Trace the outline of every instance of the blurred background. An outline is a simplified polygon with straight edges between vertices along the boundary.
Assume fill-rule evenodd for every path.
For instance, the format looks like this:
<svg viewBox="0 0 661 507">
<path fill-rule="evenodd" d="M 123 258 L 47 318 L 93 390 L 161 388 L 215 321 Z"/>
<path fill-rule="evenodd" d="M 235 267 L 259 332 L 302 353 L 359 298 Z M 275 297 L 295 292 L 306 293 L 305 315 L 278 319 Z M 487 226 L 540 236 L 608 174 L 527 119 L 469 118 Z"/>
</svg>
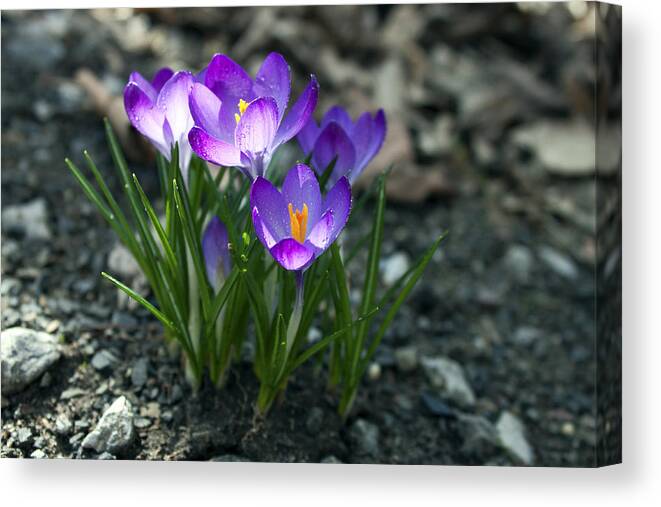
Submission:
<svg viewBox="0 0 661 507">
<path fill-rule="evenodd" d="M 68 11 L 2 11 L 2 329 L 18 325 L 63 335 L 65 358 L 43 387 L 3 401 L 3 456 L 79 455 L 80 441 L 103 407 L 117 393 L 131 392 L 145 422 L 134 457 L 153 459 L 208 459 L 228 451 L 253 460 L 317 461 L 331 457 L 347 462 L 591 465 L 602 437 L 618 447 L 620 388 L 605 390 L 600 402 L 609 416 L 598 417 L 595 403 L 598 348 L 595 312 L 600 311 L 600 324 L 612 332 L 603 361 L 619 360 L 619 302 L 608 297 L 619 290 L 620 73 L 620 10 L 583 1 L 497 4 L 90 10 Z M 140 277 L 63 165 L 64 156 L 80 163 L 87 148 L 117 191 L 100 117 L 109 116 L 135 170 L 149 192 L 158 191 L 152 153 L 127 124 L 120 98 L 131 70 L 150 76 L 160 67 L 202 69 L 214 53 L 226 53 L 254 73 L 269 51 L 280 51 L 291 65 L 296 95 L 314 72 L 321 84 L 317 118 L 332 104 L 346 105 L 355 117 L 364 110 L 386 109 L 389 133 L 381 153 L 369 167 L 361 185 L 392 164 L 381 280 L 383 289 L 398 278 L 435 237 L 446 229 L 450 234 L 382 344 L 348 429 L 332 418 L 322 439 L 318 426 L 333 405 L 325 400 L 296 408 L 296 394 L 288 397 L 292 412 L 282 412 L 263 434 L 278 440 L 277 424 L 304 425 L 293 447 L 238 444 L 246 421 L 221 429 L 231 436 L 223 441 L 211 421 L 172 394 L 178 384 L 178 366 L 166 363 L 157 340 L 143 342 L 159 333 L 147 315 L 127 304 L 97 274 L 107 268 L 140 287 Z M 369 233 L 371 207 L 366 207 L 365 220 L 344 234 L 349 244 Z M 145 382 L 134 382 L 130 376 L 140 355 L 150 356 Z M 82 422 L 62 435 L 48 428 L 62 415 Z M 210 435 L 194 437 L 176 428 L 192 421 L 209 427 Z M 62 390 L 74 387 L 90 395 L 61 399 Z M 112 369 L 92 360 L 103 351 L 110 353 Z M 32 426 L 31 436 L 21 441 L 17 431 Z M 228 418 L 227 407 L 214 406 L 212 413 Z M 617 379 L 613 366 L 603 381 Z M 361 281 L 360 260 L 353 275 Z M 600 244 L 595 233 L 607 231 Z M 603 289 L 595 302 L 595 285 Z"/>
</svg>

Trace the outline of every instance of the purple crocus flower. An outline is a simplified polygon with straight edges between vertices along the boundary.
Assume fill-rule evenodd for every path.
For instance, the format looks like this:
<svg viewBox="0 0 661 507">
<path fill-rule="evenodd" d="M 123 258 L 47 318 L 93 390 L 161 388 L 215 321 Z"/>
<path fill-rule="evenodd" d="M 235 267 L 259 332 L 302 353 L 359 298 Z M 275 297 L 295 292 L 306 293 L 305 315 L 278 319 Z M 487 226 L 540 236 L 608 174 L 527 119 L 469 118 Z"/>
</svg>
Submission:
<svg viewBox="0 0 661 507">
<path fill-rule="evenodd" d="M 168 161 L 171 157 L 171 150 L 177 142 L 179 147 L 179 164 L 186 183 L 188 168 L 192 154 L 188 138 L 188 134 L 194 123 L 188 106 L 188 96 L 195 80 L 194 76 L 188 72 L 182 71 L 175 73 L 171 69 L 165 68 L 157 72 L 151 83 L 137 72 L 132 72 L 124 91 L 124 103 L 127 114 L 132 125 L 152 143 Z"/>
<path fill-rule="evenodd" d="M 382 146 L 386 132 L 386 123 L 384 111 L 380 109 L 373 117 L 369 112 L 363 113 L 354 124 L 346 111 L 339 106 L 335 106 L 327 111 L 319 126 L 312 117 L 298 135 L 299 144 L 306 155 L 312 154 L 311 162 L 317 173 L 322 174 L 332 161 L 337 159 L 330 178 L 331 184 L 337 181 L 342 176 L 346 176 L 351 183 L 355 182 L 369 162 L 373 159 Z"/>
<path fill-rule="evenodd" d="M 190 109 L 195 121 L 195 127 L 190 131 L 189 138 L 193 151 L 203 159 L 218 165 L 239 167 L 252 179 L 265 174 L 274 151 L 281 145 L 297 135 L 307 122 L 316 106 L 318 94 L 318 83 L 314 76 L 285 117 L 285 112 L 289 101 L 291 85 L 290 70 L 284 58 L 279 53 L 271 53 L 266 58 L 253 80 L 242 67 L 225 55 L 217 54 L 212 59 L 203 75 L 204 84 L 195 83 L 190 96 Z"/>
<path fill-rule="evenodd" d="M 218 217 L 213 216 L 206 227 L 202 237 L 202 247 L 205 263 L 206 272 L 208 280 L 216 292 L 220 289 L 225 279 L 229 275 L 231 268 L 231 256 L 228 244 L 228 233 L 225 225 Z"/>
<path fill-rule="evenodd" d="M 351 207 L 351 188 L 347 178 L 341 177 L 323 199 L 316 176 L 310 168 L 303 164 L 297 164 L 286 174 L 281 193 L 264 177 L 257 177 L 252 186 L 250 198 L 253 223 L 257 236 L 277 262 L 287 270 L 302 272 L 306 268 L 334 242 L 347 222 Z"/>
</svg>

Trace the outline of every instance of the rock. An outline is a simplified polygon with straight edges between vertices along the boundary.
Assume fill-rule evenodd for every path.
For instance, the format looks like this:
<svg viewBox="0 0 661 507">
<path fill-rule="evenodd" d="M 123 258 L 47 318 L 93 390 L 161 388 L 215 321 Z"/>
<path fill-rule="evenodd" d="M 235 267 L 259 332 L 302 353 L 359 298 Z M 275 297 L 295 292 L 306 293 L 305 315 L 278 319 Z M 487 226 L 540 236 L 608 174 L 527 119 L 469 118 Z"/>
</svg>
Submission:
<svg viewBox="0 0 661 507">
<path fill-rule="evenodd" d="M 525 465 L 532 465 L 534 458 L 533 451 L 525 436 L 525 430 L 522 422 L 516 416 L 505 410 L 501 415 L 496 425 L 501 446 Z"/>
<path fill-rule="evenodd" d="M 464 375 L 462 367 L 456 362 L 446 357 L 440 356 L 436 357 L 422 357 L 421 364 L 427 377 L 433 387 L 437 389 L 438 393 L 442 396 L 455 402 L 462 406 L 473 406 L 475 403 L 475 396 Z"/>
<path fill-rule="evenodd" d="M 103 452 L 96 458 L 99 460 L 115 460 L 116 458 L 115 456 L 107 452 Z"/>
<path fill-rule="evenodd" d="M 155 402 L 149 402 L 144 406 L 140 408 L 140 415 L 143 417 L 147 417 L 151 418 L 156 419 L 160 418 L 160 407 L 159 403 Z"/>
<path fill-rule="evenodd" d="M 136 327 L 138 323 L 137 319 L 130 314 L 126 312 L 120 311 L 113 312 L 111 321 L 113 325 L 121 328 L 130 329 Z"/>
<path fill-rule="evenodd" d="M 250 459 L 245 457 L 232 454 L 225 454 L 210 459 L 209 461 L 214 462 L 250 462 Z"/>
<path fill-rule="evenodd" d="M 518 282 L 527 283 L 530 279 L 534 261 L 531 251 L 526 246 L 514 244 L 509 247 L 504 257 L 504 265 L 510 272 Z"/>
<path fill-rule="evenodd" d="M 139 265 L 129 250 L 125 246 L 120 243 L 117 243 L 108 255 L 108 269 L 113 276 L 117 276 L 121 279 L 130 281 L 142 274 L 141 270 Z"/>
<path fill-rule="evenodd" d="M 542 335 L 542 331 L 536 328 L 527 326 L 521 326 L 514 331 L 513 337 L 513 341 L 517 344 L 526 346 L 531 344 L 539 339 Z"/>
<path fill-rule="evenodd" d="M 21 32 L 21 37 L 13 38 L 8 42 L 7 47 L 8 52 L 15 60 L 23 63 L 26 67 L 36 71 L 45 71 L 55 66 L 66 55 L 66 49 L 63 43 L 59 40 L 44 27 L 44 22 L 39 22 L 35 23 L 24 23 Z"/>
<path fill-rule="evenodd" d="M 426 155 L 431 157 L 448 154 L 455 143 L 455 126 L 454 121 L 451 115 L 442 115 L 438 117 L 430 128 L 421 130 L 419 142 L 421 151 Z"/>
<path fill-rule="evenodd" d="M 343 464 L 343 463 L 340 459 L 333 455 L 329 455 L 321 460 L 320 463 L 325 464 Z"/>
<path fill-rule="evenodd" d="M 445 403 L 439 399 L 435 396 L 428 392 L 423 392 L 421 395 L 421 399 L 426 408 L 434 415 L 442 417 L 451 418 L 456 416 L 455 412 Z"/>
<path fill-rule="evenodd" d="M 32 433 L 30 429 L 25 427 L 22 427 L 17 430 L 17 440 L 20 445 L 25 445 L 32 441 Z"/>
<path fill-rule="evenodd" d="M 381 369 L 381 365 L 377 362 L 373 362 L 368 365 L 367 371 L 367 379 L 373 382 L 380 379 L 382 370 Z"/>
<path fill-rule="evenodd" d="M 103 414 L 99 422 L 94 430 L 86 436 L 82 443 L 82 447 L 88 449 L 92 449 L 99 453 L 107 452 L 115 455 L 124 451 L 130 446 L 133 441 L 135 434 L 133 422 L 133 414 L 131 405 L 125 396 L 119 396 Z"/>
<path fill-rule="evenodd" d="M 409 372 L 416 369 L 418 365 L 418 352 L 416 347 L 412 346 L 408 346 L 399 348 L 394 351 L 394 355 L 398 370 L 405 372 Z"/>
<path fill-rule="evenodd" d="M 43 459 L 47 458 L 46 454 L 41 449 L 37 449 L 31 453 L 30 457 L 34 459 Z"/>
<path fill-rule="evenodd" d="M 463 451 L 474 456 L 483 457 L 490 455 L 499 447 L 499 439 L 498 432 L 491 422 L 481 416 L 469 414 L 459 414 L 458 417 L 460 431 L 464 440 L 463 447 Z"/>
<path fill-rule="evenodd" d="M 566 176 L 585 176 L 595 173 L 595 148 L 596 136 L 593 128 L 587 122 L 571 121 L 554 121 L 542 120 L 537 122 L 524 125 L 514 130 L 512 134 L 512 140 L 514 144 L 527 148 L 534 152 L 546 170 L 551 173 Z"/>
<path fill-rule="evenodd" d="M 375 425 L 363 419 L 358 419 L 352 426 L 350 432 L 350 439 L 359 454 L 367 455 L 373 457 L 377 457 L 379 454 L 379 428 Z"/>
<path fill-rule="evenodd" d="M 310 434 L 315 435 L 320 431 L 323 425 L 324 419 L 324 414 L 322 410 L 318 407 L 313 407 L 310 411 L 306 420 L 306 428 Z"/>
<path fill-rule="evenodd" d="M 148 369 L 149 363 L 147 358 L 139 358 L 135 363 L 132 369 L 131 376 L 131 382 L 136 388 L 140 388 L 144 386 L 147 381 L 148 375 Z"/>
<path fill-rule="evenodd" d="M 47 240 L 51 239 L 51 233 L 48 221 L 47 204 L 44 198 L 39 198 L 24 204 L 15 205 L 6 207 L 2 212 L 2 231 L 8 234 L 20 234 L 30 239 L 43 240 Z"/>
<path fill-rule="evenodd" d="M 61 393 L 60 398 L 62 400 L 68 400 L 77 397 L 82 396 L 87 393 L 86 392 L 86 391 L 80 388 L 73 387 L 73 388 L 66 389 L 66 390 Z"/>
<path fill-rule="evenodd" d="M 65 436 L 69 435 L 72 429 L 72 424 L 66 415 L 61 415 L 56 418 L 55 424 L 55 430 L 58 435 Z"/>
<path fill-rule="evenodd" d="M 2 392 L 6 395 L 13 394 L 23 389 L 38 378 L 61 357 L 56 337 L 46 333 L 19 327 L 14 327 L 1 332 L 0 336 Z"/>
<path fill-rule="evenodd" d="M 578 269 L 572 259 L 568 256 L 549 246 L 542 246 L 539 250 L 539 256 L 544 263 L 557 274 L 569 280 L 575 280 L 578 276 Z"/>
<path fill-rule="evenodd" d="M 408 255 L 402 252 L 398 252 L 382 261 L 381 267 L 382 273 L 382 278 L 385 285 L 390 286 L 396 282 L 409 269 L 410 263 Z"/>
<path fill-rule="evenodd" d="M 104 349 L 96 352 L 91 361 L 91 365 L 98 371 L 102 371 L 110 369 L 118 363 L 118 359 L 109 351 Z"/>
</svg>

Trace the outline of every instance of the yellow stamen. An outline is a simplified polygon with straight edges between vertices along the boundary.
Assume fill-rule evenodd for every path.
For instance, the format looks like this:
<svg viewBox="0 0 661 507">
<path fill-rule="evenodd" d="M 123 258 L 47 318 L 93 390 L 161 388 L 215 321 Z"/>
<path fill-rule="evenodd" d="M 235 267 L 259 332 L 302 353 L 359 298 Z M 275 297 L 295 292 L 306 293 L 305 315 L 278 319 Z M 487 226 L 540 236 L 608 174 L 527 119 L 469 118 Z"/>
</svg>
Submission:
<svg viewBox="0 0 661 507">
<path fill-rule="evenodd" d="M 305 241 L 307 229 L 308 211 L 307 203 L 306 205 L 304 202 L 302 211 L 298 210 L 294 211 L 292 203 L 289 203 L 288 207 L 290 219 L 291 236 L 302 245 Z"/>
<path fill-rule="evenodd" d="M 242 99 L 240 99 L 238 104 L 239 112 L 240 113 L 235 113 L 235 121 L 238 123 L 245 112 L 249 104 L 249 103 Z"/>
</svg>

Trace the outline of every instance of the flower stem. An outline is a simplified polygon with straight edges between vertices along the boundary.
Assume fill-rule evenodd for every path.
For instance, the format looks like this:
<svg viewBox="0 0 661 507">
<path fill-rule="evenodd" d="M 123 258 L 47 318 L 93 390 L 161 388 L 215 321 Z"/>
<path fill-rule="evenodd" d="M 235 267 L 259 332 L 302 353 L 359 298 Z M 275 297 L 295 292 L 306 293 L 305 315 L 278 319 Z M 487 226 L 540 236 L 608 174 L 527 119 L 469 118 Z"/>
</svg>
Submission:
<svg viewBox="0 0 661 507">
<path fill-rule="evenodd" d="M 292 313 L 288 323 L 286 344 L 287 348 L 287 356 L 288 356 L 295 341 L 302 315 L 304 295 L 303 271 L 300 271 L 295 272 L 296 282 L 296 296 Z"/>
</svg>

